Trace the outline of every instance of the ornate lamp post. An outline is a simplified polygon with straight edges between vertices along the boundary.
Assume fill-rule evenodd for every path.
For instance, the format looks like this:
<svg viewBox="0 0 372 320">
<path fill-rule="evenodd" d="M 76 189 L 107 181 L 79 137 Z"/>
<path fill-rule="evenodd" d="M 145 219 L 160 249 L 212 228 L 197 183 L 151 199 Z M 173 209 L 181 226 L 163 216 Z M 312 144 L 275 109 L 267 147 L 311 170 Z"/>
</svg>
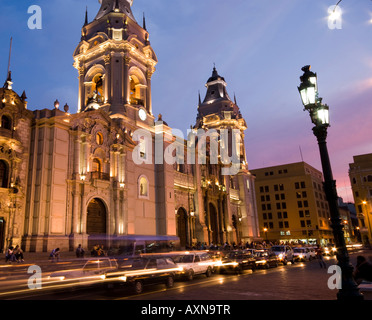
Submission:
<svg viewBox="0 0 372 320">
<path fill-rule="evenodd" d="M 338 265 L 341 269 L 342 273 L 342 286 L 337 295 L 338 300 L 351 299 L 357 299 L 362 300 L 363 296 L 359 291 L 358 287 L 354 280 L 352 275 L 353 271 L 353 267 L 350 263 L 348 252 L 346 246 L 343 229 L 337 202 L 338 197 L 336 187 L 336 182 L 333 177 L 326 141 L 329 124 L 329 106 L 322 104 L 322 99 L 318 97 L 318 93 L 317 74 L 310 71 L 311 66 L 306 66 L 301 69 L 305 73 L 300 77 L 301 83 L 298 89 L 300 93 L 302 101 L 306 111 L 309 111 L 312 123 L 314 124 L 313 132 L 316 137 L 318 142 L 323 172 L 324 178 L 324 188 L 330 210 L 333 233 L 337 250 Z"/>
</svg>

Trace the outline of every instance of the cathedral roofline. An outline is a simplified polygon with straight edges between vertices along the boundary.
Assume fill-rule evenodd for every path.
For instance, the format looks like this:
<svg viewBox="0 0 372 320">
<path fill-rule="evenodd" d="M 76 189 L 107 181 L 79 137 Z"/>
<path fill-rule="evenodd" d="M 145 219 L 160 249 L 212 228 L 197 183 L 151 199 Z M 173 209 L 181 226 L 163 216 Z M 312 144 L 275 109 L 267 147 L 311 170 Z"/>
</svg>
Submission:
<svg viewBox="0 0 372 320">
<path fill-rule="evenodd" d="M 99 0 L 100 4 L 101 2 L 101 7 L 94 20 L 99 20 L 108 14 L 113 12 L 118 13 L 123 13 L 129 17 L 134 21 L 136 22 L 136 20 L 132 12 L 131 7 L 133 3 L 133 0 Z"/>
</svg>

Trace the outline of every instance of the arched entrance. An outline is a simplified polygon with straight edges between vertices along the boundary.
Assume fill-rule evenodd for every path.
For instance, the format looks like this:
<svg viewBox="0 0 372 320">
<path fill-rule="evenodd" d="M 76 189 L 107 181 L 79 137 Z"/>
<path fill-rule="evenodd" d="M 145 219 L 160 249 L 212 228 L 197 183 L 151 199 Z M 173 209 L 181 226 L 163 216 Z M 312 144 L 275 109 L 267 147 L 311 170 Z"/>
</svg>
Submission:
<svg viewBox="0 0 372 320">
<path fill-rule="evenodd" d="M 180 239 L 180 246 L 185 248 L 188 244 L 188 218 L 187 213 L 185 209 L 181 207 L 181 208 L 178 209 L 176 219 L 177 217 L 177 234 Z"/>
<path fill-rule="evenodd" d="M 211 233 L 210 240 L 215 245 L 219 243 L 219 231 L 218 222 L 217 211 L 215 207 L 212 203 L 209 203 L 209 213 L 210 225 L 210 229 Z"/>
<path fill-rule="evenodd" d="M 106 246 L 105 238 L 107 230 L 107 213 L 105 204 L 99 198 L 93 198 L 90 202 L 87 208 L 87 233 L 89 236 L 88 246 L 91 248 L 97 244 Z"/>
</svg>

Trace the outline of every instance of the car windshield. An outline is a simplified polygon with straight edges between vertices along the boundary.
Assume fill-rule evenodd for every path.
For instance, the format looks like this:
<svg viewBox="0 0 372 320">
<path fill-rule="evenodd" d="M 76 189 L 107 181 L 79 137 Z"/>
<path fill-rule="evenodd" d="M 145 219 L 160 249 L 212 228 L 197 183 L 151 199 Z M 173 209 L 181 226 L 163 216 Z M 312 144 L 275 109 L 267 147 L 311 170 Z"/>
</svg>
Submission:
<svg viewBox="0 0 372 320">
<path fill-rule="evenodd" d="M 239 252 L 232 252 L 227 256 L 230 258 L 236 259 L 240 259 L 243 258 L 243 254 Z"/>
<path fill-rule="evenodd" d="M 305 249 L 297 248 L 296 247 L 293 251 L 296 253 L 304 253 L 305 251 Z"/>
<path fill-rule="evenodd" d="M 268 253 L 266 252 L 258 252 L 255 254 L 259 257 L 267 257 L 268 255 Z"/>
<path fill-rule="evenodd" d="M 284 252 L 285 251 L 284 247 L 278 247 L 274 246 L 270 249 L 273 251 L 278 252 Z"/>
<path fill-rule="evenodd" d="M 192 263 L 193 261 L 193 255 L 184 255 L 182 256 L 178 256 L 173 259 L 175 263 Z"/>
</svg>

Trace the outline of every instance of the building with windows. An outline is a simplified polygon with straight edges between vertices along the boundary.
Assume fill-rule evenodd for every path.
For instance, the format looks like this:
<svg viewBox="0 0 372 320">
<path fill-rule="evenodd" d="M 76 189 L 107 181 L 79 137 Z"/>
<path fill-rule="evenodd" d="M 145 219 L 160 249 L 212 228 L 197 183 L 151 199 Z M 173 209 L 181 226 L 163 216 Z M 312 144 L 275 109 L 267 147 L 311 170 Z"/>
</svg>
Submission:
<svg viewBox="0 0 372 320">
<path fill-rule="evenodd" d="M 349 164 L 349 176 L 355 204 L 356 211 L 359 223 L 359 231 L 361 236 L 361 240 L 365 243 L 371 243 L 372 235 L 372 154 L 366 154 L 362 155 L 358 155 L 353 157 L 354 162 Z"/>
<path fill-rule="evenodd" d="M 172 130 L 161 117 L 154 117 L 151 93 L 151 81 L 158 59 L 151 45 L 145 23 L 138 24 L 132 12 L 133 0 L 103 0 L 95 18 L 89 22 L 87 14 L 81 32 L 81 40 L 72 54 L 79 78 L 78 113 L 70 113 L 68 105 L 61 107 L 57 99 L 51 109 L 28 111 L 26 94 L 19 95 L 13 91 L 11 72 L 0 92 L 0 185 L 0 248 L 20 244 L 25 251 L 48 251 L 58 246 L 63 250 L 72 250 L 81 244 L 86 248 L 91 247 L 93 235 L 112 239 L 121 235 L 163 235 L 178 236 L 183 247 L 202 242 L 220 244 L 227 242 L 251 241 L 260 238 L 255 200 L 254 178 L 248 170 L 244 144 L 245 122 L 236 103 L 227 95 L 225 79 L 214 69 L 207 83 L 207 92 L 204 101 L 199 103 L 196 123 L 192 131 L 196 133 L 193 139 L 179 139 L 172 134 Z M 227 130 L 230 138 L 242 141 L 239 149 L 238 168 L 234 174 L 222 175 L 222 171 L 232 165 L 215 158 L 210 141 L 216 139 L 217 145 L 228 144 L 221 136 L 221 129 Z M 196 162 L 189 161 L 187 152 L 174 155 L 172 149 L 190 151 L 190 142 L 195 148 L 204 147 L 205 155 L 196 154 Z M 208 139 L 196 131 L 212 132 Z M 180 161 L 164 161 L 166 155 L 175 158 Z M 234 129 L 237 135 L 231 135 Z"/>
<path fill-rule="evenodd" d="M 304 162 L 300 162 L 251 170 L 251 173 L 255 175 L 256 179 L 255 185 L 257 198 L 257 203 L 260 231 L 264 239 L 274 242 L 287 242 L 316 243 L 324 245 L 333 242 L 333 236 L 330 224 L 330 215 L 327 201 L 323 188 L 323 177 L 321 172 Z"/>
</svg>

